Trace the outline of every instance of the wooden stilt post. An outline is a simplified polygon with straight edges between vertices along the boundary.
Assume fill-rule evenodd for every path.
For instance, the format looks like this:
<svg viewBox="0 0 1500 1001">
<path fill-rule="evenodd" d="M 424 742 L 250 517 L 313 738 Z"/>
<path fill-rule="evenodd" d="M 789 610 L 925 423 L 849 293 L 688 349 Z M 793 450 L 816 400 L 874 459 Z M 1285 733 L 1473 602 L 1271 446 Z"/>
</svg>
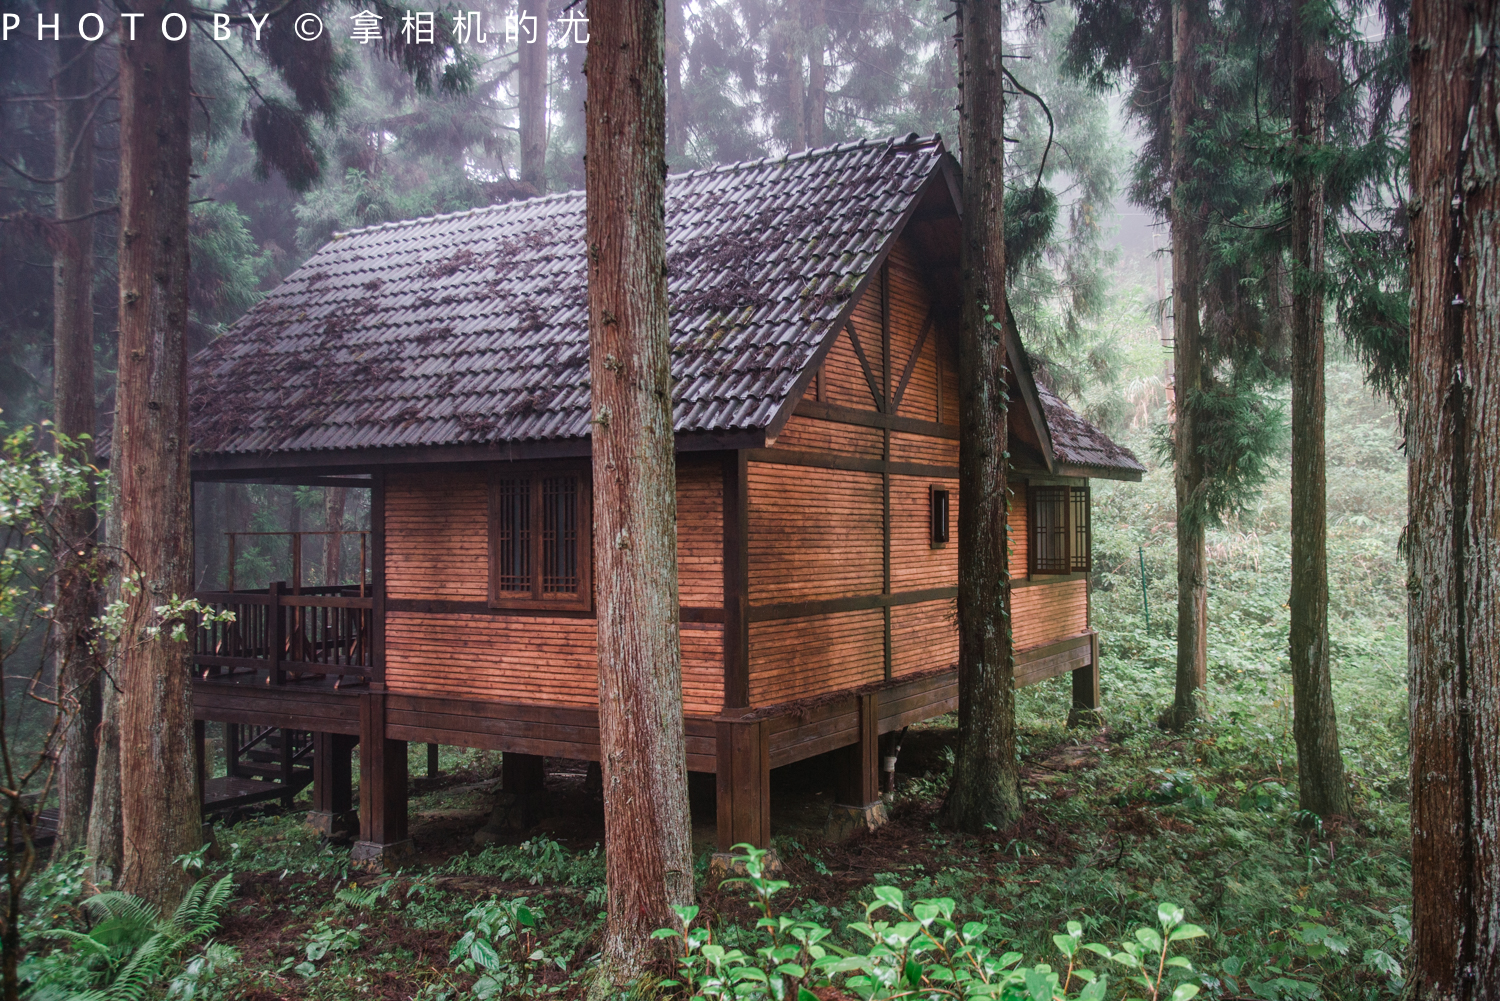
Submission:
<svg viewBox="0 0 1500 1001">
<path fill-rule="evenodd" d="M 355 836 L 358 832 L 358 814 L 353 808 L 352 771 L 352 751 L 359 739 L 352 735 L 315 732 L 313 736 L 313 805 L 307 816 L 308 823 L 325 837 L 343 838 Z"/>
<path fill-rule="evenodd" d="M 1090 648 L 1089 663 L 1072 671 L 1072 709 L 1069 715 L 1069 725 L 1097 725 L 1102 701 L 1100 687 L 1099 638 L 1097 632 L 1090 636 Z"/>
<path fill-rule="evenodd" d="M 439 759 L 439 745 L 435 743 L 428 743 L 426 746 L 427 760 L 426 770 L 428 778 L 435 778 L 440 774 Z"/>
<path fill-rule="evenodd" d="M 483 845 L 501 841 L 509 831 L 522 830 L 533 825 L 540 817 L 545 781 L 544 760 L 542 756 L 505 751 L 502 758 L 501 771 L 501 789 L 497 794 L 490 819 L 474 838 L 475 843 Z"/>
<path fill-rule="evenodd" d="M 879 772 L 880 756 L 878 725 L 878 695 L 872 693 L 859 697 L 860 723 L 859 740 L 835 752 L 838 759 L 838 775 L 835 800 L 828 819 L 826 833 L 830 840 L 842 840 L 861 830 L 873 830 L 888 820 L 886 805 L 880 794 Z"/>
<path fill-rule="evenodd" d="M 387 739 L 385 713 L 386 694 L 383 684 L 372 683 L 373 690 L 361 695 L 360 772 L 360 840 L 352 847 L 351 860 L 365 868 L 382 869 L 414 851 L 407 830 L 407 797 L 408 771 L 406 742 Z"/>
<path fill-rule="evenodd" d="M 293 731 L 282 727 L 279 734 L 280 744 L 279 752 L 280 756 L 280 780 L 283 790 L 281 798 L 283 809 L 288 810 L 292 808 L 295 795 L 293 788 L 294 760 Z"/>
<path fill-rule="evenodd" d="M 717 724 L 717 808 L 718 854 L 714 864 L 727 866 L 734 844 L 746 843 L 759 848 L 770 848 L 769 755 L 769 721 L 748 722 L 722 721 Z"/>
</svg>

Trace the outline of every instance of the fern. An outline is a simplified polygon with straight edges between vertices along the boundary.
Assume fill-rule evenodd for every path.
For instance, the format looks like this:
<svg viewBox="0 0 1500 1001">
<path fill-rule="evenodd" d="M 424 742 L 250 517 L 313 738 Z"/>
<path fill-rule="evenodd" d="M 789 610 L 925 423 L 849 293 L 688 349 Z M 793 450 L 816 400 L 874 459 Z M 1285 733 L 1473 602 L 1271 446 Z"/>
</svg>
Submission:
<svg viewBox="0 0 1500 1001">
<path fill-rule="evenodd" d="M 46 957 L 43 971 L 27 1001 L 139 1001 L 158 994 L 158 983 L 178 969 L 184 954 L 219 927 L 219 915 L 235 890 L 231 875 L 214 882 L 205 877 L 192 886 L 169 920 L 161 918 L 159 909 L 138 897 L 118 892 L 99 893 L 84 903 L 84 912 L 96 921 L 87 933 L 58 929 L 48 934 L 71 947 L 71 951 Z M 212 945 L 186 963 L 169 985 L 172 997 L 193 998 L 201 981 L 217 966 L 234 961 L 234 950 Z M 91 982 L 84 990 L 78 987 L 79 959 L 92 970 Z"/>
</svg>

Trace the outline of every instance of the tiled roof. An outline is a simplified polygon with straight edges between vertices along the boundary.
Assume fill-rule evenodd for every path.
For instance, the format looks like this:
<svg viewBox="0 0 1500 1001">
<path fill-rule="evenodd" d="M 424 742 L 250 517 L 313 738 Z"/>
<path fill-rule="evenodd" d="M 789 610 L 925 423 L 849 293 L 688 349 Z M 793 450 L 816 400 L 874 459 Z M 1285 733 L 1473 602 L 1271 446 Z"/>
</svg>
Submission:
<svg viewBox="0 0 1500 1001">
<path fill-rule="evenodd" d="M 585 436 L 589 414 L 584 195 L 570 193 L 338 234 L 192 362 L 192 435 L 196 452 L 220 454 L 493 443 Z M 675 176 L 667 184 L 668 255 L 675 426 L 678 432 L 760 429 L 770 424 L 846 303 L 895 233 L 904 212 L 944 155 L 940 140 L 911 137 L 900 141 L 850 144 Z"/>
<path fill-rule="evenodd" d="M 1114 442 L 1100 430 L 1075 412 L 1044 384 L 1037 380 L 1035 385 L 1051 438 L 1052 451 L 1056 460 L 1074 466 L 1119 471 L 1137 475 L 1145 472 L 1145 468 L 1130 450 Z"/>
</svg>

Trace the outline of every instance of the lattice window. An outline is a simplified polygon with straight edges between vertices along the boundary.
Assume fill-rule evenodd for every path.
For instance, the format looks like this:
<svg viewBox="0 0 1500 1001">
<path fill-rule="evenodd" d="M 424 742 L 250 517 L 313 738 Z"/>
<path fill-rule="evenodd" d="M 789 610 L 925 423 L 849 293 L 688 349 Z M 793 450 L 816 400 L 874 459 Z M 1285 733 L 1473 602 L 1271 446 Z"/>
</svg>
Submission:
<svg viewBox="0 0 1500 1001">
<path fill-rule="evenodd" d="M 1072 544 L 1070 558 L 1070 564 L 1072 572 L 1089 572 L 1091 568 L 1091 531 L 1090 516 L 1091 508 L 1089 487 L 1070 487 L 1071 503 Z"/>
<path fill-rule="evenodd" d="M 1032 574 L 1065 574 L 1069 572 L 1068 487 L 1034 486 L 1029 489 L 1031 500 L 1031 519 L 1030 560 Z"/>
<path fill-rule="evenodd" d="M 516 608 L 539 606 L 586 610 L 592 606 L 590 544 L 592 512 L 587 479 L 582 473 L 541 472 L 531 475 L 510 475 L 510 469 L 490 482 L 490 606 Z"/>
<path fill-rule="evenodd" d="M 1087 486 L 1079 487 L 1033 485 L 1028 488 L 1029 506 L 1029 572 L 1034 575 L 1061 575 L 1089 571 L 1091 564 L 1090 496 Z"/>
<path fill-rule="evenodd" d="M 531 513 L 531 482 L 526 479 L 505 478 L 496 481 L 492 503 L 494 508 L 492 545 L 495 549 L 493 578 L 495 589 L 506 594 L 530 594 L 532 590 L 530 517 Z"/>
</svg>

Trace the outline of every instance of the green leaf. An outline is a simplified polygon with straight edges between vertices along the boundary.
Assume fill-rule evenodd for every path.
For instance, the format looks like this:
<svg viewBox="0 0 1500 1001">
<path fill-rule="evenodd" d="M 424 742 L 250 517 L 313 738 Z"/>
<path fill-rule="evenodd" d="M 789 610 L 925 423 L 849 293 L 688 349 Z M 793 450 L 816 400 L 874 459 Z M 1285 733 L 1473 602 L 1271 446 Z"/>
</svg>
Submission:
<svg viewBox="0 0 1500 1001">
<path fill-rule="evenodd" d="M 904 898 L 901 890 L 897 888 L 888 886 L 875 886 L 872 891 L 877 901 L 877 906 L 883 905 L 892 907 L 898 910 L 902 908 Z"/>
<path fill-rule="evenodd" d="M 1192 966 L 1191 962 L 1186 958 L 1181 956 L 1171 956 L 1165 961 L 1165 965 L 1167 966 L 1191 970 Z"/>
<path fill-rule="evenodd" d="M 1181 923 L 1184 919 L 1185 914 L 1183 908 L 1172 902 L 1159 903 L 1157 912 L 1159 921 L 1165 930 Z"/>
<path fill-rule="evenodd" d="M 1142 927 L 1137 929 L 1135 933 L 1135 937 L 1140 943 L 1153 952 L 1159 951 L 1163 944 L 1160 934 L 1151 928 Z"/>
<path fill-rule="evenodd" d="M 1079 947 L 1079 941 L 1074 935 L 1053 934 L 1052 939 L 1063 955 L 1071 959 L 1076 954 Z"/>
<path fill-rule="evenodd" d="M 1199 993 L 1200 986 L 1190 983 L 1182 983 L 1175 988 L 1171 996 L 1171 1001 L 1188 1001 Z"/>
<path fill-rule="evenodd" d="M 1169 936 L 1169 941 L 1175 942 L 1182 940 L 1205 937 L 1208 933 L 1199 926 L 1192 924 L 1181 924 L 1180 926 L 1173 928 Z"/>
<path fill-rule="evenodd" d="M 798 987 L 797 1001 L 821 1001 L 816 995 L 804 987 Z"/>
</svg>

